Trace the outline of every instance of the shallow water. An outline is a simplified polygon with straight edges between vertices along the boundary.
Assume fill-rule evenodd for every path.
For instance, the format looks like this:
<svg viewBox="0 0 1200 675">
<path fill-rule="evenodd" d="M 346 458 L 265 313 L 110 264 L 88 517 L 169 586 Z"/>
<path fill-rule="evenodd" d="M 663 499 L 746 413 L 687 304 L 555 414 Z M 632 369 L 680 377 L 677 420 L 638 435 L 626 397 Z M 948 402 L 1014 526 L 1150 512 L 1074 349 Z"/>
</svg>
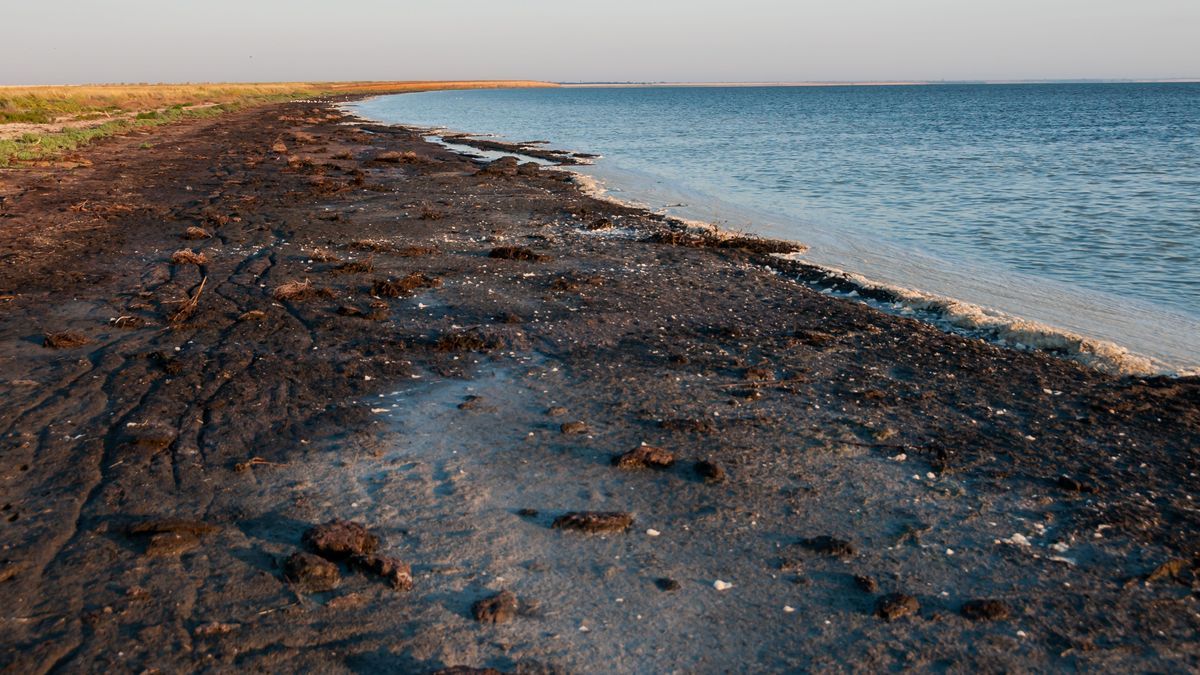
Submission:
<svg viewBox="0 0 1200 675">
<path fill-rule="evenodd" d="M 382 121 L 496 134 L 512 140 L 548 139 L 555 146 L 599 153 L 605 158 L 587 169 L 615 195 L 685 216 L 811 244 L 808 260 L 865 275 L 870 279 L 947 296 L 1119 344 L 1180 369 L 1200 368 L 1200 84 L 1066 84 L 973 86 L 772 88 L 766 87 L 549 89 L 436 92 L 376 98 L 356 105 L 359 114 Z"/>
</svg>

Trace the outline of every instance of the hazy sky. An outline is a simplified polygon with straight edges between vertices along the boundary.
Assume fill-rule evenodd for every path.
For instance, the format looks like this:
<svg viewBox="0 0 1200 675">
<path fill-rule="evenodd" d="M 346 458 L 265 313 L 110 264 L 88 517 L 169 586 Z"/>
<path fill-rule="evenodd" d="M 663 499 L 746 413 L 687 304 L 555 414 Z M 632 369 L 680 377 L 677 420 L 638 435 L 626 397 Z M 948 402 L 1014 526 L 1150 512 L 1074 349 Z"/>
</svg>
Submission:
<svg viewBox="0 0 1200 675">
<path fill-rule="evenodd" d="M 1143 78 L 1200 77 L 1200 0 L 591 0 L 341 0 L 335 3 L 303 0 L 0 0 L 4 37 L 0 42 L 0 84 L 159 81 L 245 81 L 385 79 L 541 79 L 561 81 L 740 81 Z"/>
</svg>

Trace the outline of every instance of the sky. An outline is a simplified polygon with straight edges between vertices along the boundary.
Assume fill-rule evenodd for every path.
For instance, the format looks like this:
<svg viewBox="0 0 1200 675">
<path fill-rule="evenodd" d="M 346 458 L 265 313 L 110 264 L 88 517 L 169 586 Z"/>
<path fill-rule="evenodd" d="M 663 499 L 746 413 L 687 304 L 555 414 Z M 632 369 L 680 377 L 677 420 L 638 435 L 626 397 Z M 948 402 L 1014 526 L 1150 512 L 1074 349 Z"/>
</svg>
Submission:
<svg viewBox="0 0 1200 675">
<path fill-rule="evenodd" d="M 591 0 L 339 0 L 65 0 L 30 2 L 0 0 L 0 17 L 7 26 L 0 44 L 0 84 L 127 82 L 390 80 L 435 79 L 532 79 L 558 81 L 853 81 L 1200 78 L 1200 0 Z"/>
</svg>

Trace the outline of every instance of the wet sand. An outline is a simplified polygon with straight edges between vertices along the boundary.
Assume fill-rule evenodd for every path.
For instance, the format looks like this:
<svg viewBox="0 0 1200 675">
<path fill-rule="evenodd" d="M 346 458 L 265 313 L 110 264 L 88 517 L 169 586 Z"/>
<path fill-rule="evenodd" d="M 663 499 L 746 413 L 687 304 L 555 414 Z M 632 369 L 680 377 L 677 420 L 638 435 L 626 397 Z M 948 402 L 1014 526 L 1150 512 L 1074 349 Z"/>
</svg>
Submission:
<svg viewBox="0 0 1200 675">
<path fill-rule="evenodd" d="M 1196 379 L 1116 378 L 1046 355 L 1006 350 L 811 290 L 768 242 L 702 237 L 656 215 L 592 199 L 559 170 L 471 161 L 402 129 L 353 124 L 331 105 L 296 102 L 97 143 L 80 156 L 91 165 L 0 172 L 0 431 L 3 441 L 0 663 L 13 672 L 192 670 L 210 671 L 431 672 L 457 665 L 520 673 L 920 670 L 1191 670 L 1200 666 L 1196 478 L 1200 440 L 1200 383 Z M 360 558 L 332 552 L 306 531 L 336 518 L 359 523 L 380 541 Z M 583 532 L 555 524 L 615 522 L 613 531 Z M 608 520 L 561 520 L 569 512 L 622 513 Z M 481 609 L 476 604 L 504 590 L 514 594 Z"/>
</svg>

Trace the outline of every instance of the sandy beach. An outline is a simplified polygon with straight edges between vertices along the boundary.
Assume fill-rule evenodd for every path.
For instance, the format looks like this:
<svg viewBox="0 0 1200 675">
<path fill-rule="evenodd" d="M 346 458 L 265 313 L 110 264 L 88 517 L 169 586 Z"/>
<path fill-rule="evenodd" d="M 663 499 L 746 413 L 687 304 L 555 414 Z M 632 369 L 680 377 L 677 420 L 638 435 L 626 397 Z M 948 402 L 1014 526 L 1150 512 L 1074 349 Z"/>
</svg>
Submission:
<svg viewBox="0 0 1200 675">
<path fill-rule="evenodd" d="M 333 99 L 256 107 L 100 141 L 69 157 L 70 171 L 52 165 L 0 171 L 0 507 L 3 513 L 0 559 L 0 665 L 8 672 L 485 672 L 530 673 L 840 671 L 1188 671 L 1200 668 L 1200 514 L 1195 503 L 1200 443 L 1200 378 L 1114 377 L 1047 354 L 1008 350 L 812 290 L 801 271 L 776 257 L 791 244 L 699 232 L 666 217 L 593 198 L 565 171 L 507 160 L 480 162 L 424 140 L 418 131 L 350 119 Z"/>
</svg>

